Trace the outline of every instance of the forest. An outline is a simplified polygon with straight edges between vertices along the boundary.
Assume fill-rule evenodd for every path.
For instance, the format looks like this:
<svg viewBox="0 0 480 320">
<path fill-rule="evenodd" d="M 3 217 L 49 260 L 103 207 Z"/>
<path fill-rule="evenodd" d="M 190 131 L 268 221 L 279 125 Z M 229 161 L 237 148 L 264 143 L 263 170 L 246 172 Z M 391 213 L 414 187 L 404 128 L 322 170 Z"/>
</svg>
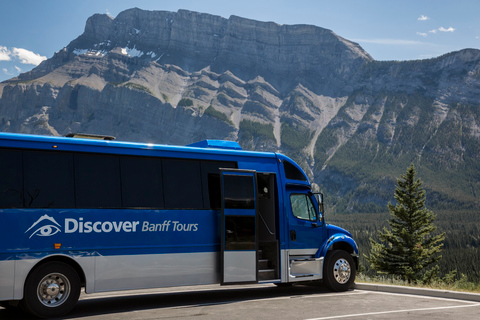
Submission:
<svg viewBox="0 0 480 320">
<path fill-rule="evenodd" d="M 457 270 L 457 280 L 465 275 L 470 283 L 480 284 L 480 213 L 474 210 L 431 210 L 437 215 L 434 223 L 437 227 L 436 233 L 446 233 L 442 257 L 438 264 L 440 268 L 440 272 L 439 277 L 443 277 L 453 270 Z M 360 255 L 360 272 L 370 276 L 376 275 L 364 257 L 370 253 L 370 237 L 378 242 L 378 231 L 388 226 L 388 220 L 392 217 L 385 206 L 385 213 L 360 213 L 348 214 L 334 213 L 328 214 L 328 206 L 326 209 L 326 222 L 346 229 L 351 232 L 359 247 Z"/>
</svg>

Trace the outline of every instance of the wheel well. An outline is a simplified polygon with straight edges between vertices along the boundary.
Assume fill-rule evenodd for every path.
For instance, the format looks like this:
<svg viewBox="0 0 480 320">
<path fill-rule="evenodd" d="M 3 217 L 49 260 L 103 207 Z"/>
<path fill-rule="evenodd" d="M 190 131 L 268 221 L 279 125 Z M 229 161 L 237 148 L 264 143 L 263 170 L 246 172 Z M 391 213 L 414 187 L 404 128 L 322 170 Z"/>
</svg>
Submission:
<svg viewBox="0 0 480 320">
<path fill-rule="evenodd" d="M 82 269 L 78 263 L 72 259 L 68 257 L 64 256 L 53 256 L 45 259 L 38 263 L 29 273 L 29 275 L 37 268 L 42 265 L 48 262 L 62 262 L 69 265 L 70 266 L 76 271 L 80 279 L 81 285 L 83 287 L 85 287 L 86 283 L 86 278 L 84 273 Z"/>
<path fill-rule="evenodd" d="M 351 254 L 354 252 L 353 249 L 348 243 L 344 242 L 337 242 L 332 245 L 332 250 L 342 250 L 347 252 Z"/>
<path fill-rule="evenodd" d="M 355 263 L 356 270 L 358 270 L 359 264 L 358 256 L 354 255 L 354 251 L 353 247 L 349 244 L 345 242 L 337 242 L 332 245 L 331 250 L 342 250 L 347 252 L 351 254 L 353 259 Z"/>
</svg>

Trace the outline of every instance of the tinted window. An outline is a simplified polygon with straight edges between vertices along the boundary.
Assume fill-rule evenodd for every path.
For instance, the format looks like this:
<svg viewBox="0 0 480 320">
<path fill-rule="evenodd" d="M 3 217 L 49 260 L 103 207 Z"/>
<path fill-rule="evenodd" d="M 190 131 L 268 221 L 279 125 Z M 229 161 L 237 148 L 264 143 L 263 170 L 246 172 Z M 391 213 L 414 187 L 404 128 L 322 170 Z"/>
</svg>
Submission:
<svg viewBox="0 0 480 320">
<path fill-rule="evenodd" d="M 59 208 L 70 208 L 75 207 L 73 167 L 73 154 L 36 151 L 24 151 L 24 189 L 25 207 L 46 208 L 50 207 Z"/>
<path fill-rule="evenodd" d="M 208 174 L 208 196 L 209 194 L 208 201 L 211 209 L 221 209 L 221 184 L 220 175 L 218 174 Z"/>
<path fill-rule="evenodd" d="M 194 160 L 170 159 L 164 159 L 162 162 L 162 167 L 164 182 L 164 191 L 165 207 L 172 209 L 203 209 L 203 197 L 200 161 Z"/>
<path fill-rule="evenodd" d="M 271 184 L 270 182 L 271 176 L 270 174 L 262 174 L 260 172 L 257 176 L 258 195 L 259 199 L 270 199 L 272 195 Z"/>
<path fill-rule="evenodd" d="M 75 175 L 76 197 L 76 206 L 82 208 L 114 208 L 121 207 L 121 193 L 120 180 L 119 161 L 118 157 L 105 155 L 81 154 L 75 154 Z"/>
<path fill-rule="evenodd" d="M 224 175 L 224 190 L 225 208 L 242 209 L 255 209 L 255 203 L 254 180 L 252 176 L 230 175 Z"/>
<path fill-rule="evenodd" d="M 304 194 L 293 194 L 290 196 L 291 206 L 292 212 L 294 216 L 300 219 L 313 221 L 317 221 L 317 215 L 310 197 Z"/>
<path fill-rule="evenodd" d="M 23 205 L 22 197 L 23 193 L 22 152 L 20 151 L 4 149 L 0 149 L 0 208 L 22 207 Z"/>
<path fill-rule="evenodd" d="M 204 202 L 205 208 L 220 209 L 221 207 L 221 199 L 220 172 L 219 168 L 237 168 L 237 164 L 233 162 L 207 161 L 202 161 L 201 165 L 202 169 L 202 177 L 203 191 L 208 190 L 208 193 L 204 191 Z"/>
<path fill-rule="evenodd" d="M 225 250 L 255 250 L 255 217 L 251 216 L 225 216 Z"/>
<path fill-rule="evenodd" d="M 221 208 L 220 168 L 237 168 L 236 162 L 174 159 L 165 159 L 145 157 L 123 156 L 27 150 L 0 149 L 0 208 L 26 207 L 39 208 L 118 208 L 122 207 L 135 208 L 204 209 Z"/>
<path fill-rule="evenodd" d="M 296 166 L 289 162 L 284 160 L 283 162 L 284 166 L 285 175 L 287 179 L 305 181 L 307 181 L 307 178 L 305 176 Z"/>
<path fill-rule="evenodd" d="M 145 208 L 149 207 L 154 208 L 164 208 L 161 160 L 157 158 L 123 157 L 121 161 L 122 195 L 123 207 L 130 207 Z"/>
</svg>

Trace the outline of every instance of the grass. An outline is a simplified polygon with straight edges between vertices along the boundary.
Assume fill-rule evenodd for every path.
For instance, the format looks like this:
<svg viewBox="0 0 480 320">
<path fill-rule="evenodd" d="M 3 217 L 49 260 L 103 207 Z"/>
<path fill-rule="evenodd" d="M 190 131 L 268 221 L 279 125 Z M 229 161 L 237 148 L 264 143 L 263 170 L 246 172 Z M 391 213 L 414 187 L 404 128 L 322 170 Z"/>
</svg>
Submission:
<svg viewBox="0 0 480 320">
<path fill-rule="evenodd" d="M 281 127 L 281 137 L 282 145 L 295 150 L 300 151 L 308 145 L 311 140 L 313 133 L 309 130 L 299 125 L 288 124 L 287 122 L 284 122 Z"/>
<path fill-rule="evenodd" d="M 247 120 L 243 120 L 240 122 L 239 129 L 242 134 L 244 139 L 251 139 L 260 137 L 269 140 L 276 141 L 274 136 L 273 129 L 274 129 L 272 124 L 263 124 L 258 122 Z"/>
<path fill-rule="evenodd" d="M 150 89 L 142 85 L 135 83 L 129 82 L 125 84 L 125 87 L 128 87 L 136 90 L 145 92 L 151 95 L 153 95 L 153 94 L 150 90 Z"/>
<path fill-rule="evenodd" d="M 109 82 L 108 83 L 114 86 L 117 86 L 122 85 L 126 82 L 111 82 L 113 81 Z M 71 80 L 67 83 L 73 82 L 75 81 Z"/>
<path fill-rule="evenodd" d="M 428 284 L 423 284 L 419 283 L 415 284 L 409 283 L 398 278 L 389 276 L 376 276 L 372 277 L 361 273 L 358 273 L 356 279 L 357 282 L 375 284 L 393 285 L 420 288 L 442 290 L 476 293 L 480 293 L 480 285 L 472 282 L 467 281 L 467 277 L 463 274 L 458 280 L 448 283 L 441 279 L 438 279 Z"/>
<path fill-rule="evenodd" d="M 232 126 L 234 126 L 233 122 L 229 119 L 227 115 L 217 110 L 210 105 L 205 111 L 204 114 L 212 117 L 227 123 Z"/>
<path fill-rule="evenodd" d="M 193 101 L 191 99 L 187 98 L 183 98 L 178 102 L 178 106 L 182 106 L 186 107 L 191 106 L 193 105 Z"/>
</svg>

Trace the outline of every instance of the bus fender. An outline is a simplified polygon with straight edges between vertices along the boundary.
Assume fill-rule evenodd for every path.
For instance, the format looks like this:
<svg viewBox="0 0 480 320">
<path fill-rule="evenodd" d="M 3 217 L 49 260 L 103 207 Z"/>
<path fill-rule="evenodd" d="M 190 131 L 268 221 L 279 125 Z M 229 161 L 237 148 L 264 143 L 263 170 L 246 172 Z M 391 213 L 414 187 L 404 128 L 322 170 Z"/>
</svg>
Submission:
<svg viewBox="0 0 480 320">
<path fill-rule="evenodd" d="M 317 258 L 325 257 L 329 249 L 337 246 L 341 249 L 347 249 L 352 256 L 358 256 L 358 247 L 356 243 L 353 238 L 348 235 L 342 233 L 338 233 L 330 236 L 327 241 L 323 244 L 317 252 L 315 256 Z"/>
<path fill-rule="evenodd" d="M 94 259 L 87 259 L 71 254 L 58 254 L 41 257 L 34 259 L 24 258 L 16 259 L 15 268 L 15 278 L 14 293 L 13 300 L 20 300 L 23 298 L 25 281 L 34 268 L 48 261 L 55 261 L 64 262 L 72 266 L 77 271 L 82 282 L 85 286 L 86 292 L 94 292 L 91 288 L 94 280 L 92 276 L 87 277 L 84 275 L 93 274 L 94 266 Z"/>
</svg>

